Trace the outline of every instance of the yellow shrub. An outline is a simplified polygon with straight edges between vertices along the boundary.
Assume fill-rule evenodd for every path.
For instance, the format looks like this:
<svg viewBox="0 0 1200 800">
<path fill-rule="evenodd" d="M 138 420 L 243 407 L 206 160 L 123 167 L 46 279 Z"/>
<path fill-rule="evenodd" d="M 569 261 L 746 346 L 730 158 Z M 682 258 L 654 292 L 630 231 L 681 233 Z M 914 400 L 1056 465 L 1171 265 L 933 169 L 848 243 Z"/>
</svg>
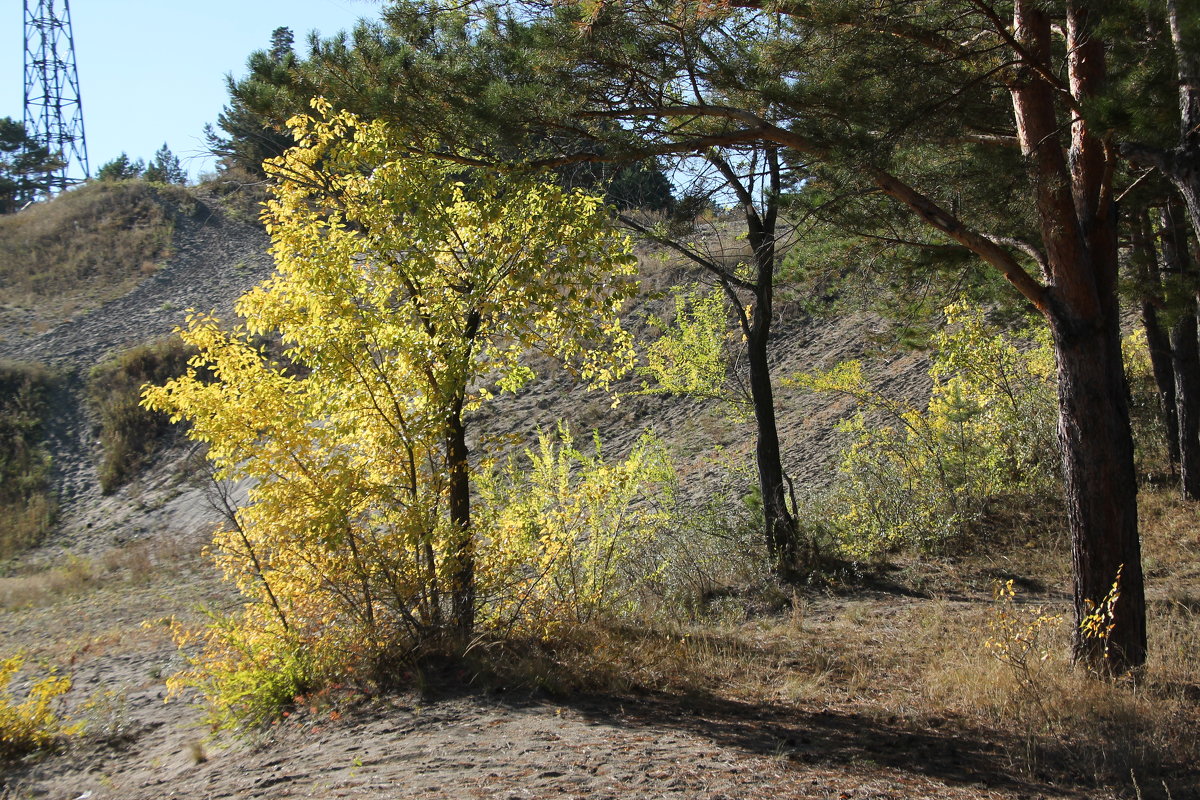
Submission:
<svg viewBox="0 0 1200 800">
<path fill-rule="evenodd" d="M 58 713 L 57 702 L 71 687 L 71 679 L 53 674 L 30 679 L 24 699 L 19 701 L 12 689 L 13 680 L 25 665 L 25 658 L 19 654 L 0 660 L 0 760 L 17 757 L 26 753 L 51 746 L 62 738 L 79 732 L 80 725 L 68 722 Z"/>
<path fill-rule="evenodd" d="M 484 606 L 491 626 L 544 637 L 563 625 L 586 623 L 602 616 L 613 617 L 632 608 L 634 591 L 665 565 L 643 563 L 647 545 L 667 522 L 675 475 L 662 444 L 651 435 L 643 435 L 626 460 L 605 461 L 598 436 L 594 438 L 591 454 L 578 450 L 566 426 L 559 426 L 558 440 L 543 432 L 536 450 L 527 451 L 528 466 L 520 470 L 513 462 L 481 482 L 489 541 L 483 561 L 490 571 L 480 582 L 491 587 L 492 595 Z"/>
<path fill-rule="evenodd" d="M 933 339 L 932 390 L 926 408 L 887 397 L 870 386 L 858 361 L 846 362 L 829 371 L 799 376 L 797 382 L 808 390 L 853 396 L 862 411 L 839 426 L 852 440 L 842 454 L 841 479 L 833 490 L 833 523 L 845 548 L 854 556 L 869 557 L 907 545 L 934 551 L 958 545 L 999 499 L 1054 491 L 1057 465 L 1054 361 L 1047 336 L 1043 331 L 1024 341 L 1007 335 L 985 322 L 983 310 L 960 303 L 945 308 L 947 327 Z M 869 424 L 863 410 L 884 416 L 888 423 Z"/>
</svg>

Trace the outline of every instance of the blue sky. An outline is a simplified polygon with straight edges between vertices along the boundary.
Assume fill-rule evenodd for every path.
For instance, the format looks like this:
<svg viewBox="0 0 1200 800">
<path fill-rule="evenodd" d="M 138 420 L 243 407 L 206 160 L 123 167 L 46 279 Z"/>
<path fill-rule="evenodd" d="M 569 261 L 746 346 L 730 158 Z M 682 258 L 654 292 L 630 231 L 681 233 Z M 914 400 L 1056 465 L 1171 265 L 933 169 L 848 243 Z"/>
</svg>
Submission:
<svg viewBox="0 0 1200 800">
<path fill-rule="evenodd" d="M 379 5 L 368 0 L 206 0 L 202 3 L 171 0 L 72 0 L 70 7 L 91 171 L 125 151 L 132 158 L 149 159 L 165 140 L 193 177 L 214 166 L 204 150 L 202 130 L 205 123 L 214 122 L 227 99 L 224 81 L 226 73 L 244 74 L 246 58 L 253 50 L 266 48 L 272 31 L 279 26 L 292 27 L 301 53 L 308 32 L 315 29 L 327 36 L 352 27 L 357 19 L 378 17 Z M 0 117 L 23 118 L 23 4 L 9 1 L 0 8 Z"/>
</svg>

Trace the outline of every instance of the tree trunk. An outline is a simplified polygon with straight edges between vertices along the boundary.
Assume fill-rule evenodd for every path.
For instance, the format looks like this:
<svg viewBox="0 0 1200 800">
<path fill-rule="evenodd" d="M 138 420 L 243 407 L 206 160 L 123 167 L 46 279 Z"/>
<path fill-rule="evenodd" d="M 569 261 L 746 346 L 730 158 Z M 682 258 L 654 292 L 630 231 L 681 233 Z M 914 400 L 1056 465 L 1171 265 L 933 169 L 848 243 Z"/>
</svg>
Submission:
<svg viewBox="0 0 1200 800">
<path fill-rule="evenodd" d="M 1188 304 L 1178 311 L 1180 315 L 1170 330 L 1170 341 L 1175 382 L 1175 394 L 1178 425 L 1178 446 L 1180 461 L 1180 492 L 1186 500 L 1200 500 L 1200 349 L 1197 345 L 1197 303 L 1193 294 Z"/>
<path fill-rule="evenodd" d="M 1141 305 L 1141 317 L 1147 340 L 1152 369 L 1164 423 L 1169 465 L 1172 481 L 1178 479 L 1180 467 L 1180 430 L 1175 391 L 1175 373 L 1173 365 L 1173 355 L 1169 337 L 1158 320 L 1157 309 L 1152 301 L 1144 299 Z"/>
<path fill-rule="evenodd" d="M 1051 320 L 1058 367 L 1060 416 L 1059 435 L 1064 467 L 1065 494 L 1072 545 L 1076 633 L 1073 650 L 1076 660 L 1117 675 L 1144 662 L 1146 650 L 1145 607 L 1137 525 L 1136 487 L 1127 400 L 1128 392 L 1121 363 L 1119 333 L 1114 322 L 1088 321 L 1064 316 Z M 1121 569 L 1120 595 L 1111 621 L 1114 625 L 1107 639 L 1086 637 L 1078 624 L 1103 603 Z"/>
<path fill-rule="evenodd" d="M 1057 113 L 1060 95 L 1045 77 L 1053 74 L 1050 18 L 1035 0 L 1016 0 L 1013 32 L 1027 59 L 1011 88 L 1019 139 L 1030 169 L 1050 283 L 1045 313 L 1052 331 L 1058 370 L 1059 433 L 1074 572 L 1075 658 L 1095 669 L 1118 674 L 1144 663 L 1146 651 L 1145 606 L 1137 521 L 1136 486 L 1126 384 L 1120 348 L 1117 267 L 1116 213 L 1112 193 L 1113 151 L 1093 133 L 1077 105 L 1100 91 L 1106 75 L 1104 41 L 1095 33 L 1086 2 L 1067 2 L 1067 40 L 1069 88 L 1076 105 L 1070 106 L 1069 151 L 1063 149 L 1063 129 Z M 1088 637 L 1079 624 L 1104 602 L 1120 570 L 1119 595 L 1105 638 Z"/>
<path fill-rule="evenodd" d="M 1200 49 L 1195 42 L 1186 41 L 1186 26 L 1180 19 L 1194 13 L 1194 0 L 1183 4 L 1191 6 L 1181 13 L 1179 0 L 1167 0 L 1166 5 L 1168 25 L 1176 58 L 1177 75 L 1179 90 L 1179 145 L 1170 151 L 1138 143 L 1123 143 L 1121 152 L 1136 164 L 1156 168 L 1172 183 L 1183 198 L 1193 233 L 1200 239 Z"/>
<path fill-rule="evenodd" d="M 1197 340 L 1197 300 L 1190 260 L 1187 250 L 1187 232 L 1169 205 L 1162 213 L 1162 252 L 1164 272 L 1175 277 L 1177 283 L 1185 287 L 1172 305 L 1177 317 L 1170 334 L 1179 434 L 1180 472 L 1180 491 L 1186 500 L 1200 500 L 1200 347 Z"/>
<path fill-rule="evenodd" d="M 1153 242 L 1152 228 L 1148 211 L 1142 211 L 1134 216 L 1132 226 L 1133 256 L 1141 289 L 1140 314 L 1147 342 L 1160 408 L 1164 424 L 1169 466 L 1172 482 L 1179 480 L 1180 457 L 1178 413 L 1175 394 L 1175 379 L 1169 335 L 1159 320 L 1158 308 L 1163 305 L 1162 276 L 1158 263 L 1158 251 Z"/>
<path fill-rule="evenodd" d="M 1195 13 L 1195 3 L 1184 1 L 1183 5 L 1188 6 L 1181 15 L 1179 8 L 1180 0 L 1167 0 L 1168 23 L 1176 56 L 1177 75 L 1179 83 L 1180 143 L 1173 159 L 1175 168 L 1169 177 L 1183 196 L 1194 233 L 1200 239 L 1200 55 L 1195 42 L 1187 42 L 1185 38 L 1186 30 L 1181 18 Z"/>
<path fill-rule="evenodd" d="M 753 311 L 755 319 L 746 343 L 749 368 L 749 379 L 756 426 L 756 462 L 763 507 L 764 523 L 767 548 L 773 570 L 782 582 L 793 582 L 798 576 L 799 560 L 797 526 L 794 518 L 788 509 L 787 496 L 774 408 L 773 391 L 767 354 L 768 349 L 770 308 L 769 300 L 765 309 L 760 301 Z"/>
<path fill-rule="evenodd" d="M 753 287 L 754 304 L 748 315 L 728 277 L 721 278 L 727 294 L 735 304 L 746 341 L 751 397 L 756 423 L 756 462 L 763 507 L 765 540 L 771 569 L 779 580 L 786 583 L 793 582 L 799 577 L 799 537 L 795 518 L 789 510 L 776 420 L 768 355 L 773 308 L 774 271 L 776 264 L 776 234 L 781 184 L 781 167 L 777 147 L 769 146 L 763 152 L 766 182 L 761 200 L 761 214 L 754 197 L 755 177 L 743 181 L 720 155 L 708 158 L 722 173 L 741 202 L 747 226 L 747 239 L 752 248 L 755 272 Z"/>
<path fill-rule="evenodd" d="M 459 397 L 452 406 L 446 437 L 446 454 L 448 469 L 448 513 L 454 539 L 450 549 L 452 561 L 451 568 L 451 591 L 453 624 L 462 635 L 469 635 L 474 627 L 475 600 L 474 567 L 474 541 L 471 523 L 471 509 L 469 475 L 469 452 L 466 441 L 466 430 L 462 415 L 462 401 Z"/>
</svg>

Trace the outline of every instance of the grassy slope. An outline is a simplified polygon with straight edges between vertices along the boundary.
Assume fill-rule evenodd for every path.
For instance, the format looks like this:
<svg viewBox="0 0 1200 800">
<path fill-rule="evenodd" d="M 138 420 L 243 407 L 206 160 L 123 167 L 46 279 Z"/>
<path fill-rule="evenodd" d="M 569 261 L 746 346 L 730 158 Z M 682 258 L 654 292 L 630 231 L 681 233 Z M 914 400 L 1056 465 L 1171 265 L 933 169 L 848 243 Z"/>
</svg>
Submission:
<svg viewBox="0 0 1200 800">
<path fill-rule="evenodd" d="M 0 307 L 35 310 L 38 314 L 37 325 L 49 325 L 120 295 L 157 269 L 169 251 L 176 213 L 192 204 L 186 189 L 134 181 L 91 183 L 61 195 L 51 203 L 39 204 L 19 213 L 0 217 Z"/>
</svg>

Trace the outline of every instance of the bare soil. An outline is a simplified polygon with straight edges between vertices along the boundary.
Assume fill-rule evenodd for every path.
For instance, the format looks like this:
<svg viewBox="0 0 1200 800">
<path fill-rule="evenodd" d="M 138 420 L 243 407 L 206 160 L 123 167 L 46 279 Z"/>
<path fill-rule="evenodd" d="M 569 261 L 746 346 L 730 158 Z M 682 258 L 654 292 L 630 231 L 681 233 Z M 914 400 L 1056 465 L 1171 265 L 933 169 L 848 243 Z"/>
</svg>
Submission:
<svg viewBox="0 0 1200 800">
<path fill-rule="evenodd" d="M 239 737 L 210 733 L 193 696 L 168 701 L 164 678 L 181 663 L 162 626 L 142 622 L 170 612 L 192 618 L 197 604 L 228 608 L 233 600 L 196 555 L 192 543 L 170 542 L 168 559 L 116 569 L 97 589 L 38 608 L 0 612 L 0 628 L 7 644 L 21 643 L 36 658 L 63 665 L 75 681 L 68 712 L 89 722 L 89 733 L 60 752 L 10 766 L 4 778 L 8 798 L 102 799 L 203 798 L 729 798 L 1084 798 L 1089 793 L 1026 778 L 1012 766 L 1004 740 L 956 725 L 928 727 L 870 713 L 853 695 L 816 702 L 741 699 L 712 692 L 623 692 L 578 694 L 507 688 L 491 680 L 474 689 L 469 674 L 430 675 L 439 684 L 419 693 L 356 699 L 335 697 L 311 707 L 299 706 L 277 725 Z M 860 613 L 883 615 L 897 600 L 883 594 L 857 602 Z M 838 614 L 837 600 L 810 602 L 809 615 Z"/>
</svg>

